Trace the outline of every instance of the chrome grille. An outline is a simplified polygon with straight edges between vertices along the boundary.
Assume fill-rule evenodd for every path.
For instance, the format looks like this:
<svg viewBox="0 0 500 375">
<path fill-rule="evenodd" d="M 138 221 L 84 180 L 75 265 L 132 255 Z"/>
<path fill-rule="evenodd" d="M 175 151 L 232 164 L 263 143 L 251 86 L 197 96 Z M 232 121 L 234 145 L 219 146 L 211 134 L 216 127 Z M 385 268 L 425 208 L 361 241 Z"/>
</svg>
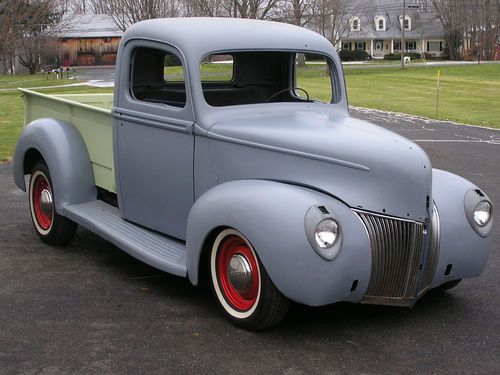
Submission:
<svg viewBox="0 0 500 375">
<path fill-rule="evenodd" d="M 372 270 L 368 289 L 362 302 L 367 303 L 406 306 L 412 305 L 417 291 L 420 267 L 424 251 L 424 225 L 421 223 L 358 211 L 356 211 L 367 231 L 371 243 L 372 257 Z"/>
</svg>

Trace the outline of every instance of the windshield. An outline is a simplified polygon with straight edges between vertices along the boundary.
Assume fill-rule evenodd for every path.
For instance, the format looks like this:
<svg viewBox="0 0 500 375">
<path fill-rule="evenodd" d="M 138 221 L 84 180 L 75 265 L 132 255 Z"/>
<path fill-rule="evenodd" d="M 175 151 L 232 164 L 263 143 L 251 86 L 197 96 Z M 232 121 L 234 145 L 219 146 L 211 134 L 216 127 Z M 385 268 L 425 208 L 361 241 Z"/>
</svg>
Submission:
<svg viewBox="0 0 500 375">
<path fill-rule="evenodd" d="M 200 65 L 200 73 L 205 101 L 212 106 L 225 106 L 264 103 L 287 102 L 320 102 L 333 103 L 337 101 L 334 82 L 334 71 L 330 59 L 322 55 L 297 52 L 253 51 L 249 52 L 229 52 L 218 54 L 212 54 L 204 58 Z"/>
</svg>

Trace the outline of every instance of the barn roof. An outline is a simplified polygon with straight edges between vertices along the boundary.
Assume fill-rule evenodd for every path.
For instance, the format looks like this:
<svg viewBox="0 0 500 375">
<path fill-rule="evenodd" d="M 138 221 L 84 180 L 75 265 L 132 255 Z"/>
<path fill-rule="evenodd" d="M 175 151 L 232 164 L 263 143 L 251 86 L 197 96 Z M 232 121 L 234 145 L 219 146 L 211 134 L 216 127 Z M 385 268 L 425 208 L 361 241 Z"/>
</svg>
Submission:
<svg viewBox="0 0 500 375">
<path fill-rule="evenodd" d="M 81 38 L 116 37 L 121 37 L 123 33 L 116 25 L 113 20 L 109 15 L 101 14 L 85 14 L 75 16 L 68 20 L 65 20 L 58 33 L 61 38 Z"/>
</svg>

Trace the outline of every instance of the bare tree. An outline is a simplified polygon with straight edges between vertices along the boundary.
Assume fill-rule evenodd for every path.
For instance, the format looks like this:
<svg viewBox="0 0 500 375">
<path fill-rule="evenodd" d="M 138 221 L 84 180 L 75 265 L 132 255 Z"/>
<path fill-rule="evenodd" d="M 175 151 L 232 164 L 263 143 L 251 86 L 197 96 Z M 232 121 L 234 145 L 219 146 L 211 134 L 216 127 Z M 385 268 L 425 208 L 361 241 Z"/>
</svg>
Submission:
<svg viewBox="0 0 500 375">
<path fill-rule="evenodd" d="M 498 40 L 498 29 L 500 25 L 500 0 L 476 0 L 472 2 L 465 0 L 430 0 L 444 29 L 451 60 L 459 60 L 464 47 L 469 49 L 475 52 L 479 58 L 493 58 L 493 51 Z"/>
<path fill-rule="evenodd" d="M 142 20 L 152 19 L 156 18 L 175 17 L 181 15 L 182 4 L 177 0 L 103 0 L 101 1 L 94 1 L 92 6 L 101 13 L 109 14 L 120 29 L 124 31 L 131 25 Z"/>
<path fill-rule="evenodd" d="M 255 19 L 268 19 L 272 17 L 273 12 L 277 7 L 280 0 L 185 0 L 185 7 L 187 15 L 204 16 L 215 17 L 213 16 L 226 17 L 250 18 Z"/>
<path fill-rule="evenodd" d="M 360 8 L 359 2 L 354 2 L 347 0 L 317 0 L 315 4 L 313 20 L 311 22 L 311 26 L 328 39 L 335 47 L 341 40 L 349 35 L 350 31 L 349 17 L 359 12 Z"/>
<path fill-rule="evenodd" d="M 500 17 L 500 0 L 477 0 L 474 11 L 466 11 L 466 27 L 467 49 L 475 53 L 479 61 L 482 59 L 485 60 L 494 59 L 497 42 L 499 37 Z"/>
<path fill-rule="evenodd" d="M 11 71 L 16 57 L 20 60 L 18 61 L 29 70 L 30 74 L 34 74 L 39 68 L 42 57 L 54 53 L 56 25 L 59 24 L 64 13 L 66 5 L 64 1 L 48 0 L 3 0 L 0 4 L 0 30 L 3 36 L 0 48 L 4 56 L 4 65 L 7 60 Z"/>
</svg>

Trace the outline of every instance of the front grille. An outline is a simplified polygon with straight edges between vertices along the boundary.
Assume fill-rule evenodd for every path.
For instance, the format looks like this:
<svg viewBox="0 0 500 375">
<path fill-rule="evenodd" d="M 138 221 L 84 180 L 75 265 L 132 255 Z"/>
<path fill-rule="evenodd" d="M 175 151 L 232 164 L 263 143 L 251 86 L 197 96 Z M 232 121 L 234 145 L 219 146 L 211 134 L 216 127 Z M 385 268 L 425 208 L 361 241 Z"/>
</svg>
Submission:
<svg viewBox="0 0 500 375">
<path fill-rule="evenodd" d="M 356 211 L 367 231 L 371 243 L 372 257 L 372 267 L 369 285 L 362 302 L 366 303 L 405 306 L 411 306 L 414 302 L 419 280 L 419 272 L 421 268 L 424 251 L 424 224 L 413 221 L 388 217 L 360 211 Z"/>
</svg>

